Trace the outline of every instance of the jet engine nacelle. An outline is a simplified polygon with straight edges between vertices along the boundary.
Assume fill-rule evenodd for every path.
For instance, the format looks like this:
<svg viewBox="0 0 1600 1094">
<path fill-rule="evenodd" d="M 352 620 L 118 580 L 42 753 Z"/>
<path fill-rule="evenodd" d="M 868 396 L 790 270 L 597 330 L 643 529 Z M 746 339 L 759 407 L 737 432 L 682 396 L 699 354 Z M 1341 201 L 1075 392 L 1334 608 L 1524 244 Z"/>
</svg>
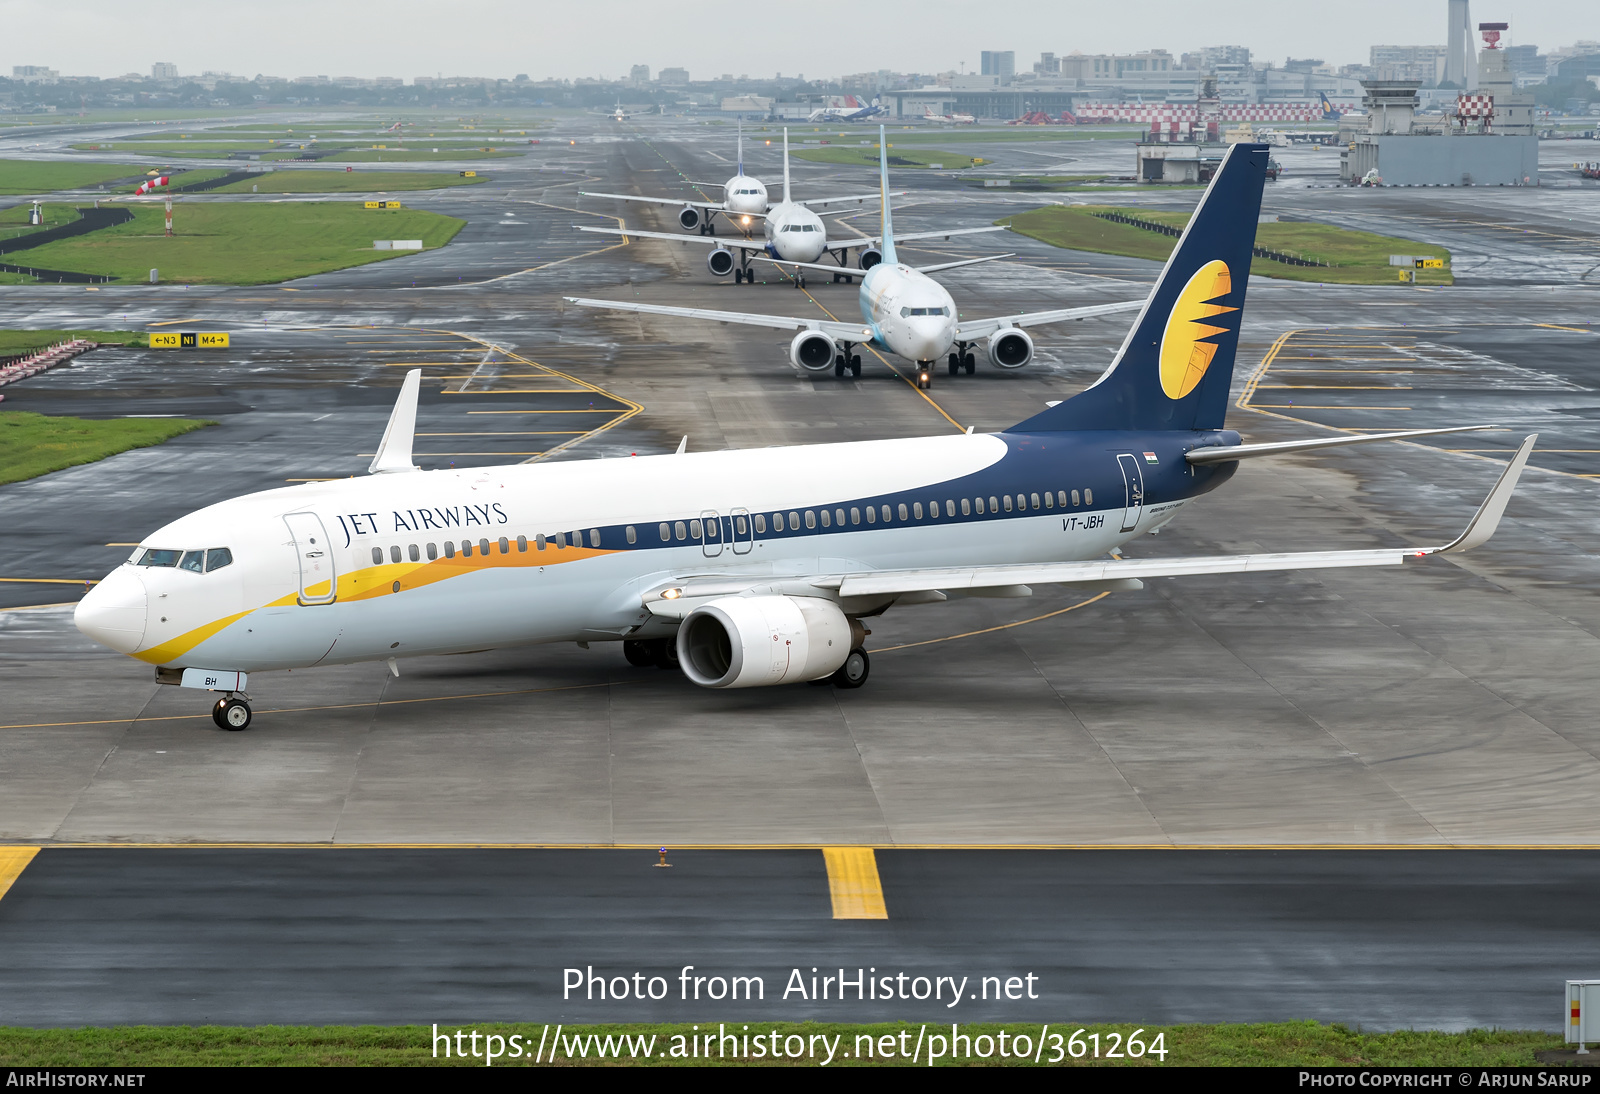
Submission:
<svg viewBox="0 0 1600 1094">
<path fill-rule="evenodd" d="M 684 231 L 692 231 L 698 228 L 703 220 L 699 208 L 687 206 L 678 213 L 678 222 Z"/>
<path fill-rule="evenodd" d="M 1009 327 L 998 330 L 989 337 L 986 348 L 987 355 L 991 362 L 1001 368 L 1013 369 L 1022 367 L 1030 363 L 1034 354 L 1034 345 L 1029 335 L 1020 328 Z"/>
<path fill-rule="evenodd" d="M 883 257 L 881 251 L 875 248 L 869 247 L 862 250 L 859 257 L 859 268 L 863 270 L 869 270 L 880 263 Z"/>
<path fill-rule="evenodd" d="M 739 688 L 777 685 L 820 679 L 842 667 L 854 641 L 853 628 L 837 604 L 817 597 L 764 596 L 719 598 L 692 611 L 680 626 L 676 643 L 681 668 L 693 683 L 712 688 Z"/>
<path fill-rule="evenodd" d="M 799 367 L 812 371 L 822 371 L 834 364 L 838 353 L 837 346 L 833 338 L 823 332 L 812 330 L 805 330 L 797 334 L 791 342 L 790 355 L 792 363 Z"/>
<path fill-rule="evenodd" d="M 734 270 L 735 259 L 731 251 L 722 247 L 716 247 L 707 256 L 707 268 L 714 275 L 720 277 L 726 276 Z"/>
</svg>

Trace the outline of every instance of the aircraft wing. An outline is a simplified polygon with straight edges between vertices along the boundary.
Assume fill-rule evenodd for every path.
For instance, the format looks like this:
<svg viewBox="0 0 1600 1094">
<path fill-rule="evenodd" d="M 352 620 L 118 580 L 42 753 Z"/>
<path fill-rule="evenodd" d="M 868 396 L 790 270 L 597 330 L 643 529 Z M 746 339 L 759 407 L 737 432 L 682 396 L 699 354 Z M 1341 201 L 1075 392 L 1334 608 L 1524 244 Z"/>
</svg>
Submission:
<svg viewBox="0 0 1600 1094">
<path fill-rule="evenodd" d="M 667 233 L 582 225 L 574 225 L 578 230 L 627 237 L 656 239 L 680 243 L 706 245 L 714 247 L 719 246 L 754 251 L 765 252 L 766 245 L 764 241 L 746 239 L 741 237 L 722 237 Z"/>
<path fill-rule="evenodd" d="M 677 199 L 632 195 L 626 195 L 580 191 L 580 196 L 635 202 L 640 202 L 674 206 L 689 206 L 701 208 L 722 210 L 723 203 L 719 202 L 698 201 L 683 199 Z"/>
<path fill-rule="evenodd" d="M 835 197 L 800 200 L 793 203 L 809 207 L 854 201 L 859 204 L 871 200 L 879 200 L 882 196 L 877 191 L 869 193 Z M 890 197 L 906 196 L 907 191 L 891 192 Z"/>
<path fill-rule="evenodd" d="M 961 322 L 956 331 L 956 338 L 970 340 L 985 337 L 1005 327 L 1026 327 L 1078 320 L 1103 315 L 1139 310 L 1145 305 L 1143 300 L 1044 311 Z"/>
<path fill-rule="evenodd" d="M 869 571 L 780 580 L 787 595 L 833 595 L 839 598 L 919 596 L 920 600 L 943 599 L 949 594 L 1028 596 L 1032 585 L 1048 584 L 1106 589 L 1136 589 L 1143 578 L 1232 573 L 1256 573 L 1392 565 L 1437 554 L 1469 550 L 1487 541 L 1495 532 L 1538 436 L 1527 437 L 1463 532 L 1446 545 L 1423 547 L 1143 559 L 1105 559 L 1082 562 Z M 709 599 L 774 584 L 771 576 L 743 582 L 729 575 L 707 576 L 648 591 L 642 599 L 645 607 L 658 616 L 681 619 Z M 815 591 L 806 593 L 797 583 Z"/>
<path fill-rule="evenodd" d="M 795 267 L 833 274 L 843 273 L 861 277 L 866 271 L 855 268 L 835 264 L 802 262 L 772 257 L 767 254 L 751 255 L 752 261 L 768 262 L 781 267 Z M 1011 257 L 1016 253 L 985 256 L 928 266 L 915 267 L 919 272 L 929 273 Z"/>
<path fill-rule="evenodd" d="M 817 330 L 839 339 L 854 342 L 870 341 L 873 337 L 872 329 L 864 325 L 834 321 L 747 313 L 583 298 L 565 297 L 568 302 L 582 307 L 625 311 L 786 330 Z"/>
<path fill-rule="evenodd" d="M 923 240 L 947 240 L 953 237 L 1007 230 L 998 226 L 980 227 L 903 234 L 895 232 L 895 241 L 897 245 L 908 242 Z M 830 240 L 827 245 L 829 250 L 847 250 L 859 247 L 882 243 L 882 236 L 867 236 L 834 242 Z"/>
</svg>

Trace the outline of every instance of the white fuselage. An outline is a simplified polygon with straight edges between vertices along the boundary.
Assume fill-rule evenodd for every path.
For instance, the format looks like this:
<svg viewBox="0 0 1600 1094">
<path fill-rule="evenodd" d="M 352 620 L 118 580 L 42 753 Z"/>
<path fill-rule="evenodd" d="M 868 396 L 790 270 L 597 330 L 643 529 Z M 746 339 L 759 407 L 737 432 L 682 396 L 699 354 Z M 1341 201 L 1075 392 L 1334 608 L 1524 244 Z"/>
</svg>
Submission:
<svg viewBox="0 0 1600 1094">
<path fill-rule="evenodd" d="M 740 173 L 729 179 L 724 185 L 724 207 L 727 214 L 737 222 L 741 215 L 747 216 L 742 225 L 750 224 L 750 215 L 766 214 L 768 207 L 768 195 L 766 187 L 758 180 Z"/>
<path fill-rule="evenodd" d="M 825 595 L 805 583 L 812 575 L 882 569 L 1092 559 L 1145 530 L 1154 515 L 1126 510 L 1114 454 L 1085 463 L 1017 466 L 1002 435 L 959 436 L 379 475 L 276 489 L 211 505 L 159 529 L 79 603 L 78 627 L 100 643 L 151 664 L 244 672 L 389 659 L 555 641 L 598 641 L 671 635 L 676 625 L 653 615 L 644 604 L 651 594 L 699 575 L 758 578 L 794 595 Z M 225 548 L 231 560 L 221 566 L 188 562 Z M 163 564 L 139 565 L 148 550 L 171 553 Z"/>
<path fill-rule="evenodd" d="M 901 263 L 882 262 L 871 268 L 863 278 L 859 294 L 861 311 L 864 321 L 873 328 L 881 345 L 897 355 L 919 362 L 932 361 L 949 352 L 954 343 L 957 320 L 955 305 L 948 291 L 933 279 Z"/>
<path fill-rule="evenodd" d="M 821 218 L 808 207 L 790 202 L 783 202 L 772 207 L 764 220 L 764 232 L 771 257 L 797 262 L 816 262 L 824 253 L 827 243 L 826 228 Z"/>
</svg>

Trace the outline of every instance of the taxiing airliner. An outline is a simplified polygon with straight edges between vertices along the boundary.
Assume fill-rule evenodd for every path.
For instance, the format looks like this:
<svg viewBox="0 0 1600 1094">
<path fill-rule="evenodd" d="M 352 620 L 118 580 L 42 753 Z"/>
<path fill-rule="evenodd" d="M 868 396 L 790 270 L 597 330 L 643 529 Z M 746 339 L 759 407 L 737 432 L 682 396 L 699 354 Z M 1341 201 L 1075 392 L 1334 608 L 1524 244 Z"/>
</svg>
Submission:
<svg viewBox="0 0 1600 1094">
<path fill-rule="evenodd" d="M 1232 145 L 1111 366 L 1087 389 L 1001 432 L 561 463 L 421 471 L 411 461 L 421 370 L 409 371 L 367 477 L 276 488 L 211 505 L 158 529 L 78 603 L 75 623 L 91 639 L 151 665 L 158 681 L 217 693 L 212 716 L 223 729 L 244 730 L 253 719 L 246 687 L 252 673 L 382 661 L 398 675 L 400 659 L 550 642 L 619 642 L 630 663 L 679 668 L 692 683 L 710 688 L 746 688 L 828 680 L 845 689 L 868 678 L 867 622 L 889 609 L 965 596 L 1021 597 L 1040 584 L 1080 590 L 1131 590 L 1153 577 L 1387 565 L 1475 547 L 1494 533 L 1536 438 L 1527 437 L 1461 536 L 1439 546 L 1142 559 L 1109 554 L 1174 519 L 1188 503 L 1227 482 L 1240 459 L 1453 431 L 1441 429 L 1245 445 L 1224 423 L 1269 149 L 1264 145 Z"/>
<path fill-rule="evenodd" d="M 858 295 L 861 323 L 583 298 L 567 298 L 569 302 L 585 307 L 681 317 L 795 331 L 789 354 L 793 366 L 820 373 L 832 366 L 836 376 L 860 376 L 860 355 L 853 350 L 862 343 L 917 363 L 917 387 L 931 388 L 934 362 L 946 355 L 950 375 L 975 372 L 976 361 L 970 347 L 983 342 L 990 362 L 1003 369 L 1023 368 L 1034 358 L 1034 343 L 1024 328 L 1135 310 L 1143 305 L 1137 301 L 1026 313 L 966 321 L 960 321 L 951 293 L 927 274 L 1010 256 L 1003 254 L 915 267 L 899 262 L 895 242 L 1001 229 L 959 229 L 948 233 L 926 232 L 896 236 L 892 228 L 892 208 L 888 189 L 887 144 L 880 126 L 881 234 L 867 241 L 874 246 L 861 257 L 865 272 Z M 796 283 L 803 286 L 799 269 L 833 270 L 830 266 L 785 257 L 786 264 L 797 267 Z M 676 239 L 656 232 L 656 238 Z"/>
<path fill-rule="evenodd" d="M 892 197 L 884 187 L 879 193 L 797 202 L 791 196 L 787 128 L 783 136 L 783 201 L 768 207 L 762 219 L 762 239 L 711 240 L 656 232 L 579 225 L 577 230 L 635 238 L 647 238 L 679 243 L 708 244 L 715 248 L 707 255 L 707 268 L 718 278 L 733 272 L 736 283 L 755 284 L 751 261 L 768 262 L 793 269 L 792 285 L 804 289 L 807 269 L 831 274 L 833 282 L 853 283 L 856 273 L 847 266 L 849 252 L 858 251 L 859 272 L 868 271 L 882 260 L 881 237 L 860 236 L 841 241 L 829 242 L 825 223 L 810 206 L 878 198 L 886 202 Z M 902 235 L 901 241 L 947 239 L 955 236 L 990 233 L 1005 230 L 997 225 Z M 948 269 L 1011 256 L 1007 254 L 968 259 L 922 268 L 926 271 Z M 829 265 L 820 262 L 825 252 L 835 261 Z M 739 218 L 746 225 L 754 214 Z"/>
</svg>

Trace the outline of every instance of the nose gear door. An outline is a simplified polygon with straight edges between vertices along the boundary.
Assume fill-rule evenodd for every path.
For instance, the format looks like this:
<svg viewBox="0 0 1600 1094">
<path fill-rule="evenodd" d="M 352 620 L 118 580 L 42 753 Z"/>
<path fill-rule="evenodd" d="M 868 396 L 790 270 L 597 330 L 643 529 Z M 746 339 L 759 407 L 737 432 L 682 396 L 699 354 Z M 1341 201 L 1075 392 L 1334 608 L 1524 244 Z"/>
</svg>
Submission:
<svg viewBox="0 0 1600 1094">
<path fill-rule="evenodd" d="M 318 516 L 312 512 L 288 513 L 284 518 L 294 542 L 298 568 L 299 604 L 308 606 L 334 603 L 337 592 L 337 580 L 331 543 Z"/>
<path fill-rule="evenodd" d="M 1144 487 L 1142 480 L 1142 468 L 1132 454 L 1121 454 L 1117 458 L 1125 483 L 1125 510 L 1120 531 L 1126 532 L 1134 530 L 1138 523 L 1142 511 Z"/>
</svg>

